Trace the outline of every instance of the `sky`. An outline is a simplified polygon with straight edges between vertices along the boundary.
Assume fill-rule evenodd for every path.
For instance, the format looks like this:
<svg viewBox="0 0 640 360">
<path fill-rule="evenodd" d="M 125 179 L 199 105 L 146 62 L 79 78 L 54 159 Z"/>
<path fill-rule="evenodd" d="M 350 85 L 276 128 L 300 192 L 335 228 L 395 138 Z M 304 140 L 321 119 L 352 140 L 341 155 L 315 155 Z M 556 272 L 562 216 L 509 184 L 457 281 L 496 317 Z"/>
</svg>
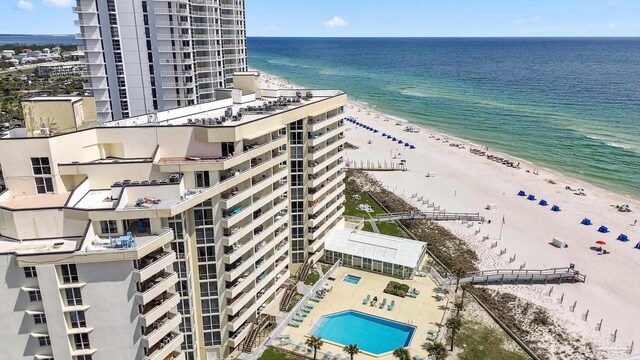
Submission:
<svg viewBox="0 0 640 360">
<path fill-rule="evenodd" d="M 247 36 L 350 37 L 485 37 L 498 36 L 640 36 L 640 0 L 433 0 L 246 0 Z M 78 32 L 78 28 L 73 25 L 76 15 L 71 12 L 71 6 L 75 6 L 75 0 L 0 0 L 0 34 L 69 34 Z"/>
</svg>

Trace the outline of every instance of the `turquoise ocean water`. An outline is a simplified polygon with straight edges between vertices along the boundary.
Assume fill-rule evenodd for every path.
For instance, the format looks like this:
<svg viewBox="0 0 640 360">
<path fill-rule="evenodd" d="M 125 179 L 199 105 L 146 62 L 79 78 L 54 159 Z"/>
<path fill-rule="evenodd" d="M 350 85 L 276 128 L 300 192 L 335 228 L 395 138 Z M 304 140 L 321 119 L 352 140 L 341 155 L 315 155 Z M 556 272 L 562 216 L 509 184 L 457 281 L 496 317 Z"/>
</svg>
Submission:
<svg viewBox="0 0 640 360">
<path fill-rule="evenodd" d="M 248 38 L 249 66 L 284 78 L 299 85 L 320 88 L 341 88 L 353 97 L 377 107 L 384 112 L 496 149 L 621 193 L 640 198 L 640 38 L 558 38 L 424 39 L 252 38 Z"/>
</svg>

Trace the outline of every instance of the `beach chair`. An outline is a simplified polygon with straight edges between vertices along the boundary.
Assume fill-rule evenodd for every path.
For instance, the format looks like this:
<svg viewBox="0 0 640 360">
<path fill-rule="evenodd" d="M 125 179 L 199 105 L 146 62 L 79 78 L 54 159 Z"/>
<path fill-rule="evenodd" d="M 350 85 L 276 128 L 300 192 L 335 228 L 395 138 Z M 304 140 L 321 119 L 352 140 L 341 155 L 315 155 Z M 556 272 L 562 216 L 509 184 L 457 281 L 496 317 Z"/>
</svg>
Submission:
<svg viewBox="0 0 640 360">
<path fill-rule="evenodd" d="M 334 356 L 333 355 L 332 351 L 328 351 L 324 354 L 324 358 L 330 359 Z"/>
<path fill-rule="evenodd" d="M 446 296 L 443 292 L 436 292 L 435 297 L 437 301 L 439 301 L 443 300 Z"/>
<path fill-rule="evenodd" d="M 379 306 L 380 309 L 383 309 L 385 307 L 386 303 L 386 298 L 383 298 L 383 300 Z"/>
<path fill-rule="evenodd" d="M 288 325 L 293 327 L 298 328 L 300 324 L 301 323 L 296 322 L 292 320 L 292 321 L 289 322 Z"/>
<path fill-rule="evenodd" d="M 314 295 L 310 297 L 310 300 L 316 302 L 320 302 L 321 298 L 316 295 Z"/>
<path fill-rule="evenodd" d="M 429 330 L 427 335 L 426 340 L 435 342 L 436 338 L 437 340 L 438 333 L 439 331 L 437 330 L 431 329 Z"/>
<path fill-rule="evenodd" d="M 304 305 L 300 307 L 298 311 L 303 313 L 308 314 L 310 311 L 310 309 L 306 308 Z"/>
<path fill-rule="evenodd" d="M 296 314 L 296 316 L 303 317 L 305 317 L 309 314 L 301 311 L 297 311 Z"/>
<path fill-rule="evenodd" d="M 302 323 L 304 320 L 304 318 L 299 316 L 293 316 L 292 319 L 297 322 Z"/>
<path fill-rule="evenodd" d="M 363 303 L 361 304 L 366 305 L 368 302 L 369 304 L 370 296 L 368 293 L 365 299 L 364 297 Z"/>
<path fill-rule="evenodd" d="M 299 342 L 295 347 L 294 350 L 300 350 L 303 346 L 303 342 Z"/>
<path fill-rule="evenodd" d="M 370 302 L 370 306 L 372 307 L 376 306 L 377 302 L 377 300 L 375 299 Z"/>
<path fill-rule="evenodd" d="M 305 302 L 303 306 L 309 309 L 313 309 L 314 307 L 314 305 L 307 302 Z"/>
<path fill-rule="evenodd" d="M 388 307 L 388 311 L 392 311 L 395 305 L 395 300 L 392 299 Z"/>
<path fill-rule="evenodd" d="M 418 355 L 414 355 L 413 358 L 413 360 L 425 360 L 425 358 Z"/>
</svg>

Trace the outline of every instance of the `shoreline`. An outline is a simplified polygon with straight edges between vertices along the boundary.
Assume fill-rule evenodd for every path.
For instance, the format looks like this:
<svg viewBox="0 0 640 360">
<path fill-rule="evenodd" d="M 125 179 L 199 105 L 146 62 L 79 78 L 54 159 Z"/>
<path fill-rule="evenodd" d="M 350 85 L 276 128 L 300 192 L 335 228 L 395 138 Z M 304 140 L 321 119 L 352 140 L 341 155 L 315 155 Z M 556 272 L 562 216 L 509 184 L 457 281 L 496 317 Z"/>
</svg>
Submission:
<svg viewBox="0 0 640 360">
<path fill-rule="evenodd" d="M 468 225 L 457 222 L 442 222 L 443 226 L 474 249 L 479 258 L 477 265 L 481 270 L 518 268 L 537 269 L 567 266 L 575 262 L 577 270 L 588 276 L 584 284 L 502 286 L 492 289 L 511 294 L 545 308 L 553 317 L 565 325 L 568 331 L 591 343 L 608 358 L 623 356 L 631 341 L 640 342 L 640 330 L 627 320 L 640 317 L 640 309 L 633 305 L 640 302 L 640 288 L 632 277 L 640 267 L 640 250 L 633 248 L 640 239 L 640 225 L 633 226 L 634 219 L 639 219 L 640 201 L 570 176 L 521 160 L 520 169 L 511 168 L 470 153 L 470 142 L 427 129 L 420 124 L 407 122 L 395 127 L 395 120 L 384 121 L 385 114 L 377 110 L 349 101 L 343 117 L 351 116 L 381 132 L 376 134 L 348 122 L 345 127 L 346 141 L 360 148 L 347 150 L 345 160 L 377 164 L 406 161 L 408 171 L 401 172 L 367 172 L 386 188 L 424 212 L 430 209 L 411 195 L 421 196 L 451 212 L 480 212 L 490 223 Z M 410 150 L 381 136 L 383 131 L 416 145 L 417 149 Z M 285 81 L 272 75 L 266 75 L 265 85 L 273 87 L 291 87 Z M 566 250 L 549 245 L 554 236 L 566 240 L 569 246 Z M 606 240 L 607 256 L 593 250 L 595 241 Z M 537 201 L 529 201 L 516 195 L 519 190 L 536 195 Z M 619 212 L 611 206 L 629 204 L 634 212 L 628 213 Z M 564 187 L 585 188 L 586 196 L 578 196 Z M 410 124 L 423 129 L 418 133 L 406 133 L 403 128 Z M 489 149 L 490 154 L 517 161 L 515 157 Z M 607 225 L 612 231 L 605 235 L 596 231 L 600 225 Z M 628 234 L 632 241 L 622 242 L 615 239 L 621 233 Z M 579 224 L 584 217 L 593 219 L 593 227 Z M 548 209 L 557 203 L 563 211 L 554 213 Z M 465 150 L 448 145 L 452 143 L 466 143 Z M 549 201 L 549 207 L 539 206 L 538 201 L 543 198 Z M 430 132 L 442 136 L 439 141 L 429 137 Z M 610 336 L 617 331 L 617 342 L 610 342 Z M 594 329 L 602 318 L 604 323 L 600 331 Z M 497 209 L 487 210 L 487 204 L 497 204 Z M 436 172 L 436 177 L 424 177 L 430 171 Z M 538 170 L 539 175 L 533 175 L 532 169 Z"/>
<path fill-rule="evenodd" d="M 571 180 L 575 183 L 581 183 L 580 187 L 592 189 L 627 198 L 630 201 L 640 201 L 640 194 L 628 194 L 625 190 L 614 185 L 604 185 L 596 183 L 586 177 L 584 179 L 574 172 L 552 168 L 547 165 L 538 164 L 534 161 L 530 160 L 510 154 L 506 151 L 494 149 L 490 150 L 491 154 L 506 158 L 510 158 L 527 165 L 532 169 L 542 170 L 546 174 Z M 363 110 L 378 114 L 395 121 L 419 127 L 424 131 L 455 140 L 468 146 L 481 147 L 486 147 L 487 145 L 477 143 L 459 136 L 450 134 L 441 130 L 430 127 L 428 125 L 415 120 L 403 118 L 399 115 L 390 114 L 388 109 L 384 109 L 377 106 L 348 95 L 348 104 L 359 107 Z M 270 80 L 276 87 L 305 89 L 306 87 L 295 84 L 285 79 L 258 69 L 249 69 L 258 71 Z"/>
</svg>

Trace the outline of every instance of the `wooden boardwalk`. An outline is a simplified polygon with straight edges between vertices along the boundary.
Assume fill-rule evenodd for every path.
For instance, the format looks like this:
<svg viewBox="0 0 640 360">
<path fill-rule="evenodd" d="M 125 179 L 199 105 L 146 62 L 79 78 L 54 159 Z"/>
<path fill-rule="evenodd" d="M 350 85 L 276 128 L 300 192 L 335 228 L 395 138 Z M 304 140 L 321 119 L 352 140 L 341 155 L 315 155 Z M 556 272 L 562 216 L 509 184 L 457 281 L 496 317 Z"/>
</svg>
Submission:
<svg viewBox="0 0 640 360">
<path fill-rule="evenodd" d="M 497 285 L 530 284 L 567 283 L 586 282 L 586 275 L 570 267 L 564 268 L 555 268 L 539 270 L 515 269 L 509 269 L 487 270 L 470 273 L 458 280 L 454 279 L 444 279 L 452 285 L 459 284 L 472 284 Z"/>
<path fill-rule="evenodd" d="M 485 218 L 478 213 L 467 213 L 445 212 L 432 211 L 434 212 L 410 212 L 396 213 L 380 214 L 376 216 L 375 221 L 384 221 L 407 220 L 421 220 L 444 221 L 451 221 L 460 220 L 484 222 Z"/>
</svg>

